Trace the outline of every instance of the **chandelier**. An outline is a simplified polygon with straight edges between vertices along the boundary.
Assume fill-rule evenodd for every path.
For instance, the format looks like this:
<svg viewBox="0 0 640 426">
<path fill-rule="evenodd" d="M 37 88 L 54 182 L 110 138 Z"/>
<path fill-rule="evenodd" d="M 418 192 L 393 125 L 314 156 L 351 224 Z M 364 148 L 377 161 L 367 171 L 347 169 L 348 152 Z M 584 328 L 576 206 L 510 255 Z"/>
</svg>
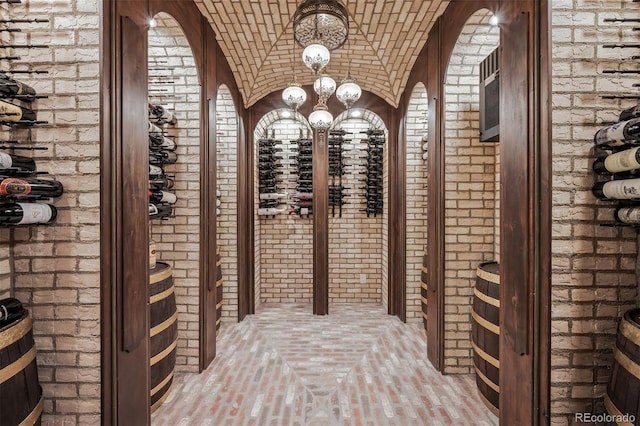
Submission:
<svg viewBox="0 0 640 426">
<path fill-rule="evenodd" d="M 317 130 L 322 131 L 329 129 L 333 121 L 333 115 L 329 112 L 325 102 L 320 101 L 314 108 L 313 112 L 309 116 L 309 122 L 312 127 Z"/>
<path fill-rule="evenodd" d="M 326 103 L 327 99 L 335 92 L 336 88 L 336 83 L 334 79 L 326 75 L 322 75 L 316 79 L 313 86 L 315 91 L 318 95 L 320 100 L 324 103 Z"/>
<path fill-rule="evenodd" d="M 294 38 L 302 47 L 306 47 L 311 44 L 321 44 L 329 50 L 333 50 L 342 46 L 347 41 L 349 27 L 348 14 L 344 6 L 336 0 L 305 0 L 298 7 L 294 15 L 293 24 Z"/>
</svg>

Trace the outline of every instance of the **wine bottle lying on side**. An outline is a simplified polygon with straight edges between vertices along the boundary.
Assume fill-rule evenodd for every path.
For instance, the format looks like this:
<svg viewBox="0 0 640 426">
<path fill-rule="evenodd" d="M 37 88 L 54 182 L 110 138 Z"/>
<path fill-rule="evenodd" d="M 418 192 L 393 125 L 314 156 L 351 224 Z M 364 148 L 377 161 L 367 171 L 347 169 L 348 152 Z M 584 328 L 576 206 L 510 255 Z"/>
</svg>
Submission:
<svg viewBox="0 0 640 426">
<path fill-rule="evenodd" d="M 32 196 L 55 197 L 61 196 L 63 192 L 63 185 L 59 181 L 31 178 L 17 178 L 0 175 L 0 197 L 15 197 Z"/>
<path fill-rule="evenodd" d="M 15 225 L 28 225 L 53 223 L 57 217 L 57 209 L 52 204 L 36 203 L 0 203 L 0 226 Z"/>
</svg>

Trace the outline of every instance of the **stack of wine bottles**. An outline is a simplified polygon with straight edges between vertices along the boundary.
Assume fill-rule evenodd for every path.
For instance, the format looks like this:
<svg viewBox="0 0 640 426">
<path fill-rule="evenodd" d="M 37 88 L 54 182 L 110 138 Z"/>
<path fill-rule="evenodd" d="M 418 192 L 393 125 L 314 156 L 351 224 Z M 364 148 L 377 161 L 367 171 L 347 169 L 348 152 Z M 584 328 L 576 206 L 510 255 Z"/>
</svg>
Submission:
<svg viewBox="0 0 640 426">
<path fill-rule="evenodd" d="M 422 148 L 423 152 L 422 157 L 423 160 L 427 160 L 428 158 L 428 133 L 425 133 L 422 138 Z"/>
<path fill-rule="evenodd" d="M 598 175 L 611 177 L 610 179 L 596 182 L 592 189 L 595 196 L 602 200 L 616 200 L 619 204 L 614 213 L 614 222 L 631 225 L 640 225 L 640 104 L 621 112 L 618 123 L 600 129 L 595 135 L 594 140 L 597 148 L 603 150 L 607 154 L 597 158 L 593 164 L 593 169 Z"/>
<path fill-rule="evenodd" d="M 174 177 L 166 173 L 164 167 L 169 164 L 173 164 L 177 162 L 176 145 L 173 139 L 169 137 L 164 125 L 177 125 L 177 119 L 171 111 L 159 105 L 149 104 L 149 215 L 150 219 L 167 219 L 173 215 L 173 207 L 178 199 L 173 191 L 175 183 Z"/>
<path fill-rule="evenodd" d="M 361 180 L 364 184 L 364 194 L 365 200 L 363 203 L 366 207 L 362 210 L 369 218 L 372 214 L 374 217 L 383 212 L 383 149 L 385 142 L 384 130 L 379 130 L 370 129 L 366 131 L 367 137 L 364 141 L 366 144 L 366 160 L 365 171 L 360 173 L 365 175 L 365 178 Z"/>
<path fill-rule="evenodd" d="M 279 193 L 279 187 L 281 182 L 282 166 L 281 160 L 283 159 L 282 152 L 282 141 L 276 139 L 273 131 L 271 137 L 263 138 L 258 141 L 258 162 L 259 184 L 259 203 L 258 214 L 262 216 L 274 216 L 285 211 L 284 209 L 278 209 L 278 206 L 283 203 L 280 199 L 286 195 Z"/>
<path fill-rule="evenodd" d="M 345 200 L 348 195 L 344 190 L 349 189 L 343 186 L 343 180 L 348 164 L 345 164 L 344 150 L 344 144 L 350 142 L 350 139 L 345 139 L 346 132 L 342 129 L 329 131 L 328 147 L 329 155 L 329 168 L 328 172 L 330 181 L 328 195 L 328 201 L 331 212 L 333 218 L 337 215 L 342 218 L 342 206 L 349 203 Z"/>
<path fill-rule="evenodd" d="M 290 208 L 290 214 L 295 214 L 301 217 L 305 216 L 307 217 L 312 214 L 313 194 L 313 168 L 312 145 L 312 139 L 307 137 L 303 137 L 301 130 L 301 135 L 297 140 L 293 141 L 291 149 L 296 152 L 292 157 L 296 170 L 291 173 L 297 174 L 295 192 L 291 195 L 292 201 Z"/>
</svg>

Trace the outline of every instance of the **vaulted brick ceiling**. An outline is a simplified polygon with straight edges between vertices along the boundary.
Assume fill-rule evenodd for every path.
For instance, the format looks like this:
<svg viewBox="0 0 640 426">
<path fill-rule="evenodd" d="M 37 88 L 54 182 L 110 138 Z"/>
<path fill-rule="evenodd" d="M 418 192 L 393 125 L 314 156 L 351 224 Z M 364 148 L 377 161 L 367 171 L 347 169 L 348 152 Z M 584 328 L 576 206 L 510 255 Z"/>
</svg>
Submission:
<svg viewBox="0 0 640 426">
<path fill-rule="evenodd" d="M 346 75 L 349 56 L 351 60 L 351 74 L 364 89 L 380 96 L 392 105 L 397 106 L 412 67 L 421 49 L 424 45 L 433 22 L 445 9 L 449 0 L 340 0 L 348 8 L 350 23 L 349 44 L 333 51 L 327 73 L 339 83 Z M 269 93 L 285 88 L 293 79 L 293 68 L 295 64 L 298 81 L 303 84 L 313 84 L 314 76 L 303 64 L 301 58 L 302 49 L 296 45 L 294 58 L 294 47 L 292 21 L 296 8 L 303 0 L 195 0 L 204 15 L 208 17 L 216 33 L 222 49 L 235 75 L 246 107 L 250 106 Z"/>
</svg>

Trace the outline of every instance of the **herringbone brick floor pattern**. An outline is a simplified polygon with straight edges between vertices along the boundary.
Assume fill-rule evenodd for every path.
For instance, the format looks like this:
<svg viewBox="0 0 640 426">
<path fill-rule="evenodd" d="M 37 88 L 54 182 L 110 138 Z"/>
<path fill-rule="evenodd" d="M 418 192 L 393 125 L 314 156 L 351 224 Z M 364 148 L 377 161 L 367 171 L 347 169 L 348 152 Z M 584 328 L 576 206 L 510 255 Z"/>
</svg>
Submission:
<svg viewBox="0 0 640 426">
<path fill-rule="evenodd" d="M 472 376 L 441 376 L 429 363 L 426 356 L 426 338 L 420 324 L 403 324 L 396 317 L 388 316 L 380 305 L 331 305 L 329 316 L 313 316 L 310 306 L 292 305 L 261 307 L 258 314 L 249 316 L 239 324 L 224 324 L 218 343 L 218 356 L 203 374 L 177 374 L 169 398 L 152 416 L 152 425 L 307 425 L 312 426 L 357 425 L 385 426 L 432 425 L 497 425 L 497 418 L 487 410 L 479 399 Z"/>
</svg>

